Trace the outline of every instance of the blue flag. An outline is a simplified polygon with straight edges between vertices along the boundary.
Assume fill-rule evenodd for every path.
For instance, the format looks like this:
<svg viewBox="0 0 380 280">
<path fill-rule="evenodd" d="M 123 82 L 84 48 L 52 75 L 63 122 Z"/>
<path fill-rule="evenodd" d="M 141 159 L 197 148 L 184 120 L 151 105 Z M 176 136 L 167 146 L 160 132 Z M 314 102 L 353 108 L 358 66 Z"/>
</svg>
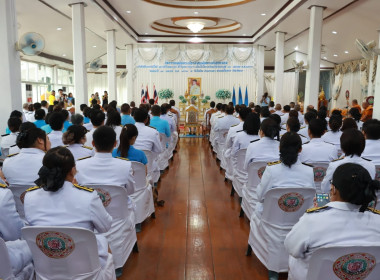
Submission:
<svg viewBox="0 0 380 280">
<path fill-rule="evenodd" d="M 248 94 L 247 87 L 246 85 L 245 98 L 244 103 L 247 107 L 249 105 L 248 102 Z"/>
<path fill-rule="evenodd" d="M 238 103 L 239 105 L 243 104 L 242 92 L 241 91 L 241 87 L 239 84 L 239 98 Z"/>
<path fill-rule="evenodd" d="M 232 100 L 234 107 L 236 104 L 236 98 L 235 91 L 235 87 L 233 87 L 233 93 Z"/>
</svg>

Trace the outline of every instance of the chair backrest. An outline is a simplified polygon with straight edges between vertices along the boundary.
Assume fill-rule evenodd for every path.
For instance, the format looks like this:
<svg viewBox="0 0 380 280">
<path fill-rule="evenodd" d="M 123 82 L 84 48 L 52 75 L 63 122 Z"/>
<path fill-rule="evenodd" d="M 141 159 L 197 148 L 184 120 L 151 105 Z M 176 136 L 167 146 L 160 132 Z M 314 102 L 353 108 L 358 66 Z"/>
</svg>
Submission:
<svg viewBox="0 0 380 280">
<path fill-rule="evenodd" d="M 119 186 L 101 185 L 85 185 L 88 187 L 92 188 L 96 190 L 107 212 L 111 215 L 114 220 L 119 219 L 125 219 L 129 217 L 130 210 L 128 205 L 130 200 L 128 196 L 127 190 L 123 187 Z"/>
<path fill-rule="evenodd" d="M 13 274 L 9 256 L 7 247 L 4 240 L 1 237 L 0 240 L 0 279 L 9 280 L 7 279 L 11 279 L 15 276 Z"/>
<path fill-rule="evenodd" d="M 198 122 L 198 116 L 199 112 L 196 109 L 192 107 L 191 107 L 187 110 L 186 111 L 186 123 L 189 124 L 197 124 Z"/>
<path fill-rule="evenodd" d="M 244 163 L 247 149 L 240 149 L 242 150 L 238 150 L 236 154 L 236 160 L 234 166 L 234 171 L 240 175 L 240 177 L 247 176 L 247 172 L 244 168 Z"/>
<path fill-rule="evenodd" d="M 167 147 L 167 143 L 170 143 L 170 138 L 168 137 L 164 134 L 163 133 L 159 133 L 161 145 L 164 152 L 165 151 Z"/>
<path fill-rule="evenodd" d="M 376 167 L 376 172 L 375 179 L 378 181 L 380 181 L 380 165 L 379 165 L 374 166 Z"/>
<path fill-rule="evenodd" d="M 291 227 L 298 222 L 299 218 L 304 214 L 307 209 L 313 207 L 313 199 L 316 192 L 314 188 L 308 187 L 274 187 L 267 192 L 264 197 L 262 220 L 274 226 L 287 227 Z"/>
<path fill-rule="evenodd" d="M 22 230 L 22 235 L 31 250 L 36 273 L 45 279 L 55 280 L 78 279 L 76 276 L 89 274 L 88 280 L 95 279 L 93 274 L 100 270 L 97 241 L 94 233 L 88 229 L 69 227 L 24 227 Z M 82 277 L 79 279 L 87 279 Z"/>
<path fill-rule="evenodd" d="M 152 152 L 151 151 L 143 150 L 143 152 L 144 152 L 146 156 L 148 161 L 147 166 L 148 173 L 153 171 L 153 166 L 154 156 Z"/>
<path fill-rule="evenodd" d="M 251 162 L 248 166 L 247 170 L 248 176 L 247 188 L 255 188 L 260 184 L 261 180 L 262 177 L 265 171 L 267 164 L 267 162 Z"/>
<path fill-rule="evenodd" d="M 16 208 L 19 214 L 21 219 L 25 219 L 24 204 L 24 199 L 26 192 L 27 189 L 34 186 L 35 185 L 10 185 L 9 188 L 12 192 L 14 196 L 14 199 L 16 204 Z"/>
<path fill-rule="evenodd" d="M 380 246 L 330 246 L 328 247 L 323 247 L 315 251 L 311 256 L 309 263 L 309 269 L 306 279 L 311 280 L 329 279 L 330 280 L 339 279 L 343 280 L 348 279 L 363 280 L 361 279 L 372 280 L 378 280 L 380 275 L 380 265 L 377 265 L 377 261 L 380 260 Z"/>
<path fill-rule="evenodd" d="M 321 191 L 321 184 L 323 180 L 326 175 L 326 172 L 328 168 L 329 164 L 328 162 L 315 162 L 309 164 L 313 166 L 314 177 L 314 181 L 316 188 L 317 193 L 320 193 Z"/>
<path fill-rule="evenodd" d="M 132 161 L 131 164 L 132 164 L 133 174 L 133 178 L 135 182 L 135 191 L 138 191 L 142 189 L 145 189 L 147 184 L 146 175 L 146 169 L 145 165 L 139 162 Z"/>
<path fill-rule="evenodd" d="M 10 148 L 1 148 L 1 158 L 6 159 L 9 154 L 9 152 Z"/>
<path fill-rule="evenodd" d="M 226 142 L 226 140 L 228 133 L 229 130 L 227 129 L 223 129 L 225 130 L 221 130 L 217 132 L 218 136 L 217 141 L 218 141 L 218 145 L 220 146 L 224 146 Z"/>
</svg>

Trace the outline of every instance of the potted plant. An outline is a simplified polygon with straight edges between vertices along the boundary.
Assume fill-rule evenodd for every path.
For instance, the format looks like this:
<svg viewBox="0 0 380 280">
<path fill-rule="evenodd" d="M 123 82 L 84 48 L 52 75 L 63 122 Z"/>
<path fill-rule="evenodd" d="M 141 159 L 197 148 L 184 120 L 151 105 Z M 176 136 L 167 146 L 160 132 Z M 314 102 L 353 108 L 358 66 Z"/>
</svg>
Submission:
<svg viewBox="0 0 380 280">
<path fill-rule="evenodd" d="M 232 95 L 230 90 L 225 89 L 219 89 L 216 93 L 216 98 L 221 99 L 223 99 L 224 102 L 226 99 L 230 99 Z"/>
<path fill-rule="evenodd" d="M 169 99 L 173 98 L 174 94 L 172 90 L 170 89 L 163 89 L 158 92 L 158 95 L 161 100 L 162 99 L 166 99 L 166 102 L 168 102 L 168 98 Z"/>
</svg>

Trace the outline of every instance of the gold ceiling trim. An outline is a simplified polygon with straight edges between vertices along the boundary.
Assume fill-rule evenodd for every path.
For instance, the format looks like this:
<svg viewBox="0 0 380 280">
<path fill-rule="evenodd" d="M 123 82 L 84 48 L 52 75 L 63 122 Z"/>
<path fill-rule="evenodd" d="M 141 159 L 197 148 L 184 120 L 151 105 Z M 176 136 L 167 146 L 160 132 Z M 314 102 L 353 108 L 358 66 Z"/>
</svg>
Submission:
<svg viewBox="0 0 380 280">
<path fill-rule="evenodd" d="M 180 5 L 170 4 L 159 2 L 155 0 L 142 0 L 144 1 L 152 4 L 157 5 L 174 8 L 193 9 L 204 9 L 221 8 L 230 7 L 244 4 L 257 0 L 242 0 L 239 2 L 227 4 L 213 5 L 203 6 L 199 6 L 195 5 L 189 6 Z M 219 0 L 202 0 L 200 1 L 209 2 L 215 2 Z M 182 0 L 182 2 L 196 2 L 194 1 Z M 178 1 L 180 0 L 176 0 Z"/>
</svg>

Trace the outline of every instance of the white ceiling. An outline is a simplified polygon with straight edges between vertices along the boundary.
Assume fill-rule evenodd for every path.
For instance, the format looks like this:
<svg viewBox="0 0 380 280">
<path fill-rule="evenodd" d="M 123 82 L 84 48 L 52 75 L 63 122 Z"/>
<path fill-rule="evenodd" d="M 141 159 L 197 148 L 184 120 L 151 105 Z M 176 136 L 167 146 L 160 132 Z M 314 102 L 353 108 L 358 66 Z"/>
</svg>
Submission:
<svg viewBox="0 0 380 280">
<path fill-rule="evenodd" d="M 378 36 L 377 31 L 380 27 L 380 0 L 258 0 L 235 6 L 224 8 L 202 9 L 180 9 L 154 5 L 141 0 L 84 0 L 88 4 L 85 9 L 87 62 L 101 56 L 106 64 L 106 30 L 116 29 L 117 55 L 117 64 L 125 65 L 125 45 L 140 42 L 186 42 L 192 37 L 182 36 L 177 36 L 153 30 L 150 26 L 153 21 L 171 17 L 194 16 L 194 12 L 198 12 L 200 16 L 218 17 L 236 20 L 242 24 L 242 29 L 229 33 L 220 35 L 210 35 L 201 39 L 208 43 L 216 42 L 235 43 L 252 43 L 265 45 L 267 50 L 265 60 L 265 66 L 274 66 L 274 51 L 269 51 L 275 47 L 275 31 L 282 31 L 286 33 L 285 55 L 291 54 L 297 46 L 300 52 L 307 53 L 308 31 L 310 12 L 308 8 L 312 5 L 326 6 L 324 13 L 324 18 L 331 16 L 324 20 L 322 42 L 325 46 L 326 53 L 322 54 L 328 61 L 339 63 L 360 58 L 360 54 L 356 51 L 354 43 L 356 37 L 366 41 L 377 40 Z M 45 39 L 46 48 L 43 52 L 57 57 L 72 60 L 71 9 L 68 4 L 71 1 L 53 0 L 15 0 L 19 27 L 19 36 L 30 31 L 40 33 Z M 287 14 L 284 9 L 283 14 L 277 14 L 285 4 L 289 4 L 288 8 L 298 4 L 296 8 Z M 269 31 L 253 42 L 262 27 Z M 269 21 L 276 13 L 277 17 Z M 335 36 L 331 31 L 338 31 Z M 58 27 L 63 29 L 58 32 Z"/>
</svg>

